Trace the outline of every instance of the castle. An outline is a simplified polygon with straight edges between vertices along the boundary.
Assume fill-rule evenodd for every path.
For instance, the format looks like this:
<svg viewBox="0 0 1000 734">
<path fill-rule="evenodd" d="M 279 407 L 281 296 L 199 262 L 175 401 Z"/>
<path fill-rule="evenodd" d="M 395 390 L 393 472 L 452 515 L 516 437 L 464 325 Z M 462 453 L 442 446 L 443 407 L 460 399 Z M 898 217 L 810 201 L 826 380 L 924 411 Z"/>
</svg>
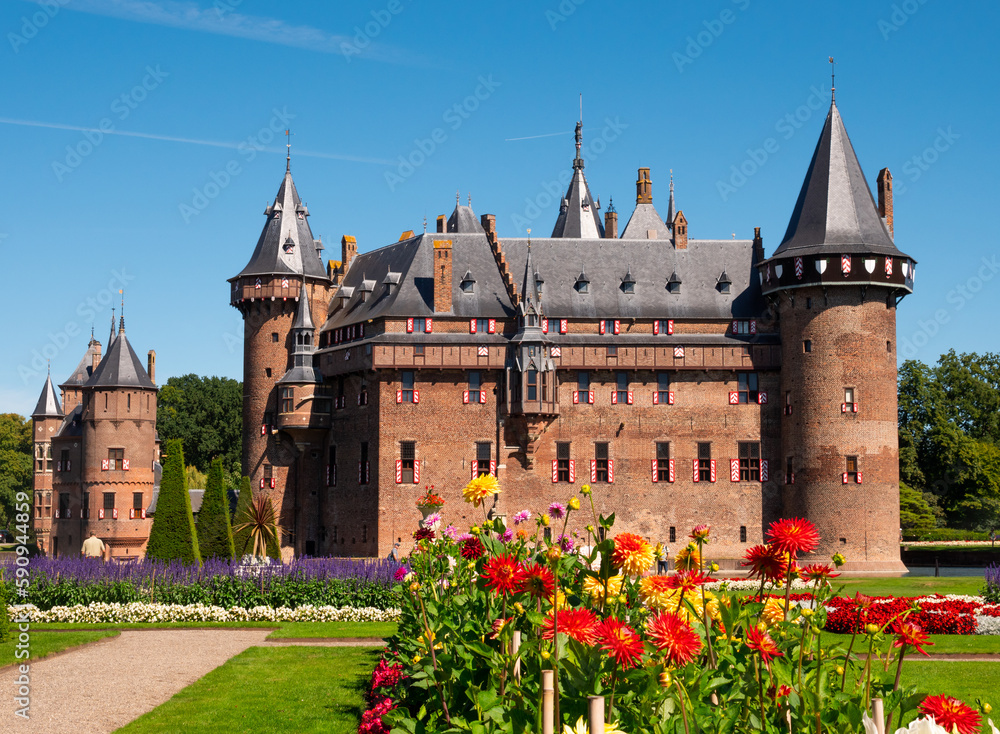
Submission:
<svg viewBox="0 0 1000 734">
<path fill-rule="evenodd" d="M 407 547 L 421 517 L 414 503 L 428 484 L 446 499 L 444 519 L 462 527 L 484 518 L 461 500 L 461 486 L 477 474 L 496 474 L 503 490 L 487 511 L 506 518 L 527 507 L 537 512 L 591 484 L 599 513 L 616 513 L 616 528 L 677 545 L 698 522 L 712 525 L 713 557 L 737 559 L 778 516 L 802 516 L 814 521 L 823 538 L 820 554 L 844 553 L 850 570 L 900 572 L 895 307 L 913 288 L 914 262 L 893 243 L 892 178 L 885 168 L 878 175 L 878 203 L 871 195 L 836 105 L 832 103 L 782 242 L 767 258 L 758 227 L 752 240 L 695 240 L 671 190 L 665 217 L 654 206 L 649 168 L 639 168 L 635 208 L 621 232 L 613 206 L 601 217 L 584 173 L 579 124 L 572 176 L 550 238 L 500 238 L 493 215 L 478 217 L 461 201 L 433 232 L 404 232 L 396 242 L 360 255 L 354 237 L 343 237 L 341 260 L 325 263 L 288 165 L 250 261 L 230 282 L 230 300 L 245 322 L 243 470 L 279 508 L 285 554 L 385 556 L 398 539 Z"/>
</svg>

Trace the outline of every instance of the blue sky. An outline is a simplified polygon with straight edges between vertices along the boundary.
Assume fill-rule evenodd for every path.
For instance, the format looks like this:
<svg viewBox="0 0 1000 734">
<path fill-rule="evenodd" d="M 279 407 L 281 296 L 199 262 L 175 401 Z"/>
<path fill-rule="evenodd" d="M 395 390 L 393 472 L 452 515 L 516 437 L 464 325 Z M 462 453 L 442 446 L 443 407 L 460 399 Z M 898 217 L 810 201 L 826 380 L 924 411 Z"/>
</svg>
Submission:
<svg viewBox="0 0 1000 734">
<path fill-rule="evenodd" d="M 124 283 L 128 335 L 138 353 L 158 350 L 158 383 L 181 373 L 242 377 L 241 320 L 228 303 L 227 280 L 248 261 L 284 170 L 284 129 L 292 128 L 292 173 L 330 256 L 338 260 L 341 235 L 356 235 L 361 252 L 381 246 L 453 209 L 457 189 L 478 213 L 495 213 L 501 237 L 550 232 L 559 205 L 548 193 L 570 169 L 573 129 L 582 92 L 588 181 L 605 206 L 612 196 L 624 223 L 632 209 L 636 168 L 651 167 L 655 199 L 664 211 L 670 168 L 692 238 L 748 237 L 761 225 L 768 254 L 779 244 L 829 104 L 830 55 L 837 60 L 837 102 L 870 185 L 883 165 L 896 176 L 895 243 L 918 261 L 916 292 L 899 307 L 899 355 L 933 362 L 942 351 L 996 351 L 1000 247 L 992 223 L 1000 158 L 996 128 L 998 76 L 995 48 L 1000 9 L 995 3 L 922 0 L 820 3 L 717 0 L 695 3 L 561 1 L 489 4 L 387 0 L 359 3 L 180 0 L 6 0 L 0 6 L 6 208 L 0 239 L 10 304 L 3 340 L 11 350 L 0 368 L 0 411 L 30 413 L 43 383 L 47 356 L 57 383 L 67 377 L 85 350 L 91 324 L 106 343 L 112 300 Z"/>
</svg>

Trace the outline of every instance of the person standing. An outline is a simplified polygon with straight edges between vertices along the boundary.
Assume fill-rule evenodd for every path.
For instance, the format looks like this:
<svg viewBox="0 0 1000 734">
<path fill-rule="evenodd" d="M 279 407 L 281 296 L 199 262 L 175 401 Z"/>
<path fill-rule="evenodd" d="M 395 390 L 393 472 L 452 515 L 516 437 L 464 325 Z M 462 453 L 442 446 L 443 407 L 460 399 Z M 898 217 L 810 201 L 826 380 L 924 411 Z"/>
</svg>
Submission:
<svg viewBox="0 0 1000 734">
<path fill-rule="evenodd" d="M 660 542 L 657 547 L 658 552 L 657 557 L 657 574 L 666 574 L 669 570 L 668 560 L 669 552 L 669 548 L 666 543 Z"/>
<path fill-rule="evenodd" d="M 389 558 L 397 562 L 397 564 L 400 560 L 400 541 L 395 542 L 391 551 L 390 550 Z"/>
<path fill-rule="evenodd" d="M 95 532 L 91 531 L 90 536 L 82 543 L 82 555 L 85 557 L 99 558 L 103 559 L 106 550 L 106 546 L 101 539 L 97 537 Z"/>
</svg>

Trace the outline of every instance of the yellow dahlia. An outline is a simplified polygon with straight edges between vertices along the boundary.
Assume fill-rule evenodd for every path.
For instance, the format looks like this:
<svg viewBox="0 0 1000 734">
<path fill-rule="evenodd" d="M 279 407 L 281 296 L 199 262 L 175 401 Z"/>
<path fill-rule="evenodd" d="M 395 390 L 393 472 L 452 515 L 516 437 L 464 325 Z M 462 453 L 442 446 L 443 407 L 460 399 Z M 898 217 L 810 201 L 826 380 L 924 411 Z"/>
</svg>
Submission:
<svg viewBox="0 0 1000 734">
<path fill-rule="evenodd" d="M 656 595 L 649 595 L 646 604 L 652 611 L 673 613 L 689 623 L 703 620 L 703 605 L 701 592 L 686 591 L 683 595 L 683 602 L 680 588 L 671 590 L 657 590 Z M 719 600 L 710 592 L 705 591 L 705 600 L 707 604 L 709 617 L 714 620 L 721 621 L 721 616 L 719 610 Z M 688 604 L 694 608 L 694 614 L 692 614 Z"/>
<path fill-rule="evenodd" d="M 640 597 L 644 605 L 654 610 L 659 610 L 664 609 L 669 598 L 676 590 L 668 585 L 668 576 L 657 575 L 655 576 L 648 576 L 640 579 L 639 584 Z"/>
<path fill-rule="evenodd" d="M 698 570 L 700 567 L 701 557 L 698 548 L 692 543 L 676 553 L 674 558 L 675 562 L 675 569 L 679 571 L 685 570 L 687 571 Z"/>
<path fill-rule="evenodd" d="M 761 613 L 761 620 L 769 627 L 785 620 L 785 609 L 783 600 L 775 597 L 768 597 Z M 802 617 L 795 617 L 792 621 L 798 624 L 802 622 Z"/>
<path fill-rule="evenodd" d="M 626 576 L 638 576 L 649 570 L 654 560 L 653 546 L 641 536 L 631 533 L 621 533 L 614 538 L 614 549 L 612 555 L 612 562 L 615 567 L 621 569 Z"/>
<path fill-rule="evenodd" d="M 493 475 L 485 474 L 472 479 L 465 487 L 462 491 L 464 500 L 477 507 L 481 505 L 486 498 L 499 493 L 500 491 L 497 479 Z"/>
<path fill-rule="evenodd" d="M 590 596 L 592 603 L 599 603 L 604 596 L 604 585 L 600 580 L 593 577 L 588 576 L 584 579 L 583 586 L 583 591 Z M 613 598 L 620 594 L 624 579 L 623 575 L 616 575 L 608 579 L 607 591 L 609 598 Z"/>
</svg>

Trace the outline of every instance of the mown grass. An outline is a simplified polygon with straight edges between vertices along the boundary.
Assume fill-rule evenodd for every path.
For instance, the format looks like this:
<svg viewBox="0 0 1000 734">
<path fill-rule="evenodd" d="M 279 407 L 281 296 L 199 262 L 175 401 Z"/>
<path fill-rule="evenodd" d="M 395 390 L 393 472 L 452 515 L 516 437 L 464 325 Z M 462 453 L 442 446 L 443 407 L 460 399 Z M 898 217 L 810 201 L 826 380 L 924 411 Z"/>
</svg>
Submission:
<svg viewBox="0 0 1000 734">
<path fill-rule="evenodd" d="M 364 706 L 363 696 L 371 672 L 378 660 L 378 648 L 299 647 L 250 648 L 176 694 L 165 703 L 118 730 L 119 734 L 214 734 L 218 732 L 292 734 L 347 734 L 356 732 Z"/>
<path fill-rule="evenodd" d="M 80 630 L 68 632 L 54 632 L 40 630 L 33 626 L 29 633 L 29 659 L 17 658 L 17 637 L 19 633 L 15 631 L 15 638 L 8 642 L 0 644 L 0 667 L 17 663 L 21 664 L 25 663 L 30 664 L 35 661 L 64 650 L 104 638 L 118 636 L 119 632 L 115 630 Z"/>
<path fill-rule="evenodd" d="M 879 596 L 921 596 L 933 594 L 945 594 L 978 595 L 984 584 L 983 577 L 907 577 L 895 578 L 865 577 L 844 577 L 834 579 L 834 587 L 843 586 L 841 594 L 852 596 L 857 592 L 868 595 Z"/>
<path fill-rule="evenodd" d="M 950 654 L 1000 654 L 1000 636 L 990 635 L 929 635 L 930 639 L 933 644 L 926 647 L 926 651 L 931 655 Z M 822 636 L 823 646 L 840 643 L 846 646 L 850 641 L 851 635 L 824 632 Z M 855 652 L 867 649 L 864 637 L 859 635 L 854 647 Z M 912 655 L 914 659 L 921 657 L 919 653 L 914 653 L 911 649 L 906 655 Z"/>
<path fill-rule="evenodd" d="M 174 622 L 152 623 L 124 623 L 120 624 L 106 623 L 57 623 L 33 624 L 31 629 L 55 632 L 59 631 L 100 630 L 220 628 L 238 629 L 261 628 L 276 630 L 268 637 L 275 639 L 288 638 L 383 638 L 395 635 L 397 628 L 397 623 L 375 622 L 340 622 Z"/>
</svg>

